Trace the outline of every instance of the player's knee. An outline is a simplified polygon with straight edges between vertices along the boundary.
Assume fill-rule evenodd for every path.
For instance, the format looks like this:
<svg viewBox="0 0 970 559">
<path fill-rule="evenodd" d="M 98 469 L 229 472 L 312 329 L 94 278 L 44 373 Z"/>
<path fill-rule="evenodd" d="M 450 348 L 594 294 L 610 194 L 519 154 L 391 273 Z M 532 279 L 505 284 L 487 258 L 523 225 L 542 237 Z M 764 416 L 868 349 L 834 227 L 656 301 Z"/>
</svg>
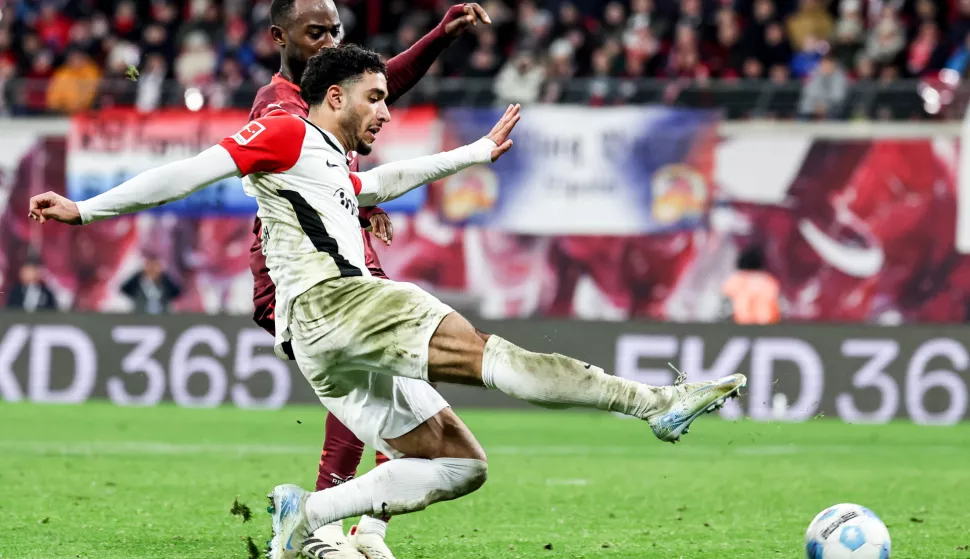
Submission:
<svg viewBox="0 0 970 559">
<path fill-rule="evenodd" d="M 454 484 L 454 491 L 457 497 L 469 494 L 481 488 L 487 480 L 488 466 L 487 462 L 483 460 L 473 459 L 446 459 L 448 463 L 448 468 L 451 473 Z"/>
</svg>

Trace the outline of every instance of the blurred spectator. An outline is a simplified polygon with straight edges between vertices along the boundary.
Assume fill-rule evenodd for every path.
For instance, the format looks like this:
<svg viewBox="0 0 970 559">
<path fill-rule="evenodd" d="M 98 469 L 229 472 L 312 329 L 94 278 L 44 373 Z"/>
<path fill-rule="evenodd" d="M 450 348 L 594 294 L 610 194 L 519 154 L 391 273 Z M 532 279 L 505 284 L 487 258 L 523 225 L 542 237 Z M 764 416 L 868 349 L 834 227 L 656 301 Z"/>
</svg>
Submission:
<svg viewBox="0 0 970 559">
<path fill-rule="evenodd" d="M 533 0 L 523 0 L 518 5 L 518 27 L 517 44 L 520 49 L 535 51 L 546 45 L 554 22 L 551 14 L 547 11 L 539 8 Z"/>
<path fill-rule="evenodd" d="M 167 63 L 174 60 L 175 52 L 175 44 L 172 32 L 167 29 L 161 24 L 150 24 L 144 30 L 142 43 L 144 47 L 144 54 L 158 54 L 164 57 Z"/>
<path fill-rule="evenodd" d="M 164 270 L 161 261 L 154 257 L 150 257 L 145 264 L 144 269 L 134 275 L 124 283 L 121 289 L 123 294 L 133 301 L 136 311 L 151 314 L 159 314 L 169 312 L 171 304 L 181 293 L 181 289 L 176 283 Z"/>
<path fill-rule="evenodd" d="M 627 63 L 625 73 L 627 77 L 642 77 L 654 75 L 659 71 L 660 65 L 659 54 L 661 46 L 651 27 L 646 22 L 640 22 L 626 32 L 623 38 L 623 43 Z"/>
<path fill-rule="evenodd" d="M 133 41 L 137 40 L 139 31 L 135 4 L 129 0 L 125 0 L 116 5 L 113 18 L 110 25 L 113 34 L 120 39 Z"/>
<path fill-rule="evenodd" d="M 927 22 L 933 22 L 939 27 L 945 23 L 945 19 L 943 16 L 943 11 L 939 9 L 938 3 L 933 0 L 916 0 L 915 10 L 916 16 L 916 23 L 917 28 L 921 24 Z"/>
<path fill-rule="evenodd" d="M 861 0 L 841 0 L 839 5 L 840 15 L 835 25 L 832 41 L 832 47 L 835 57 L 839 63 L 845 67 L 851 67 L 854 63 L 865 42 L 865 23 L 862 15 Z"/>
<path fill-rule="evenodd" d="M 152 53 L 146 57 L 144 66 L 141 71 L 137 84 L 136 99 L 136 108 L 142 112 L 149 112 L 155 110 L 160 105 L 164 91 L 164 81 L 167 74 L 167 68 L 166 61 L 162 54 Z"/>
<path fill-rule="evenodd" d="M 65 64 L 55 71 L 51 80 L 47 94 L 47 105 L 52 110 L 70 114 L 86 110 L 92 107 L 98 88 L 100 71 L 88 55 L 78 50 L 71 50 L 68 54 Z"/>
<path fill-rule="evenodd" d="M 180 85 L 187 87 L 204 83 L 212 79 L 212 75 L 215 71 L 216 55 L 210 44 L 208 37 L 201 30 L 187 34 L 182 44 L 182 50 L 175 62 L 175 76 Z"/>
<path fill-rule="evenodd" d="M 547 78 L 541 98 L 542 102 L 551 103 L 559 102 L 562 98 L 569 80 L 574 75 L 575 69 L 573 59 L 575 50 L 571 43 L 565 38 L 559 38 L 550 47 L 546 76 Z"/>
<path fill-rule="evenodd" d="M 780 23 L 774 22 L 768 25 L 765 29 L 765 47 L 761 52 L 760 60 L 765 67 L 770 68 L 777 66 L 787 66 L 792 57 L 792 49 L 784 33 L 784 29 Z"/>
<path fill-rule="evenodd" d="M 756 56 L 769 50 L 769 47 L 766 41 L 767 33 L 767 27 L 773 23 L 776 23 L 776 8 L 773 0 L 755 0 L 753 11 L 753 19 L 749 22 L 745 32 L 745 48 L 749 54 Z M 785 30 L 781 29 L 782 36 Z"/>
<path fill-rule="evenodd" d="M 119 106 L 129 107 L 134 104 L 135 98 L 136 84 L 127 77 L 129 66 L 136 66 L 140 56 L 136 46 L 126 42 L 119 42 L 113 48 L 108 57 L 106 72 L 101 81 L 97 96 L 97 103 L 100 108 Z"/>
<path fill-rule="evenodd" d="M 521 52 L 512 57 L 502 68 L 498 75 L 493 87 L 499 105 L 505 105 L 513 103 L 519 103 L 526 104 L 533 103 L 538 99 L 545 74 L 544 69 L 536 63 L 534 56 L 527 52 Z"/>
<path fill-rule="evenodd" d="M 207 89 L 209 103 L 213 108 L 220 109 L 243 104 L 253 97 L 255 92 L 250 91 L 243 87 L 245 80 L 240 65 L 235 59 L 227 58 L 222 62 L 217 79 Z"/>
<path fill-rule="evenodd" d="M 24 264 L 19 271 L 18 281 L 11 287 L 7 297 L 6 305 L 7 309 L 31 312 L 50 310 L 57 310 L 57 302 L 52 292 L 42 280 L 42 272 L 37 263 L 31 260 Z"/>
<path fill-rule="evenodd" d="M 765 270 L 763 251 L 755 245 L 743 251 L 738 259 L 737 270 L 725 283 L 722 288 L 724 296 L 724 318 L 731 318 L 736 324 L 773 324 L 779 322 L 781 317 L 780 306 L 780 290 L 778 282 L 773 275 Z"/>
<path fill-rule="evenodd" d="M 846 73 L 838 64 L 833 56 L 827 54 L 812 73 L 803 90 L 799 105 L 799 115 L 803 118 L 812 118 L 825 119 L 839 117 L 847 97 L 849 84 Z"/>
<path fill-rule="evenodd" d="M 48 48 L 56 52 L 60 52 L 67 46 L 70 37 L 71 23 L 67 18 L 58 11 L 57 7 L 53 2 L 47 1 L 41 5 L 40 13 L 37 21 L 35 25 L 35 29 L 43 44 Z"/>
<path fill-rule="evenodd" d="M 608 39 L 621 40 L 626 27 L 627 21 L 626 11 L 624 5 L 619 2 L 613 1 L 606 5 L 603 15 L 602 30 L 602 40 Z"/>
<path fill-rule="evenodd" d="M 712 56 L 714 70 L 720 77 L 729 78 L 736 78 L 741 76 L 743 66 L 746 55 L 740 43 L 741 39 L 740 28 L 736 18 L 732 14 L 728 17 L 718 21 L 717 37 Z"/>
<path fill-rule="evenodd" d="M 13 94 L 12 89 L 13 83 L 12 79 L 15 72 L 15 67 L 12 60 L 4 57 L 0 57 L 0 117 L 5 117 L 10 115 L 12 111 L 12 104 Z"/>
<path fill-rule="evenodd" d="M 775 64 L 769 68 L 768 77 L 771 82 L 775 84 L 784 84 L 789 80 L 790 72 L 787 65 L 779 64 Z"/>
<path fill-rule="evenodd" d="M 97 51 L 97 45 L 91 31 L 91 24 L 88 20 L 75 21 L 70 28 L 69 39 L 69 48 L 81 51 L 89 55 L 95 55 Z"/>
<path fill-rule="evenodd" d="M 905 34 L 895 9 L 890 6 L 886 6 L 880 16 L 879 20 L 870 32 L 866 46 L 866 56 L 878 64 L 891 64 L 905 46 Z"/>
<path fill-rule="evenodd" d="M 709 23 L 706 18 L 701 0 L 681 0 L 680 5 L 680 13 L 676 24 L 678 28 L 685 27 L 690 28 L 694 31 L 695 35 L 698 40 L 704 40 L 708 39 L 710 34 Z"/>
<path fill-rule="evenodd" d="M 802 47 L 792 58 L 790 65 L 791 75 L 796 78 L 801 79 L 810 75 L 826 52 L 828 52 L 828 44 L 824 41 L 810 34 L 804 38 Z"/>
<path fill-rule="evenodd" d="M 854 78 L 859 81 L 867 81 L 875 79 L 876 69 L 872 60 L 863 55 L 857 57 L 854 68 Z"/>
<path fill-rule="evenodd" d="M 39 114 L 47 110 L 47 99 L 48 83 L 53 73 L 53 55 L 48 51 L 39 51 L 34 54 L 31 66 L 24 76 L 27 80 L 26 85 L 21 91 L 22 98 L 15 98 L 14 103 L 21 108 L 22 112 L 26 114 Z"/>
<path fill-rule="evenodd" d="M 820 0 L 799 0 L 799 10 L 787 19 L 788 31 L 792 46 L 797 50 L 802 50 L 805 46 L 806 41 L 811 37 L 822 40 L 827 40 L 831 37 L 834 24 L 832 17 Z"/>
<path fill-rule="evenodd" d="M 920 25 L 917 37 L 909 46 L 906 69 L 912 75 L 918 76 L 928 71 L 938 70 L 942 68 L 950 51 L 941 41 L 938 27 L 935 21 L 927 20 Z"/>
<path fill-rule="evenodd" d="M 650 29 L 652 36 L 658 39 L 665 37 L 670 30 L 671 24 L 670 20 L 655 9 L 655 5 L 653 0 L 632 0 L 631 5 L 631 12 L 627 26 L 630 29 L 637 29 L 645 26 Z"/>
<path fill-rule="evenodd" d="M 765 72 L 764 67 L 758 59 L 750 57 L 743 62 L 742 76 L 744 79 L 755 80 L 759 80 L 765 78 Z"/>
<path fill-rule="evenodd" d="M 469 77 L 478 78 L 485 78 L 494 76 L 498 71 L 500 64 L 497 48 L 497 42 L 495 34 L 492 29 L 484 28 L 475 33 L 477 40 L 477 45 L 474 49 L 468 61 L 468 65 L 463 74 Z"/>
<path fill-rule="evenodd" d="M 956 0 L 956 17 L 949 23 L 950 31 L 949 39 L 951 43 L 958 44 L 963 43 L 967 35 L 970 34 L 970 0 Z"/>
</svg>

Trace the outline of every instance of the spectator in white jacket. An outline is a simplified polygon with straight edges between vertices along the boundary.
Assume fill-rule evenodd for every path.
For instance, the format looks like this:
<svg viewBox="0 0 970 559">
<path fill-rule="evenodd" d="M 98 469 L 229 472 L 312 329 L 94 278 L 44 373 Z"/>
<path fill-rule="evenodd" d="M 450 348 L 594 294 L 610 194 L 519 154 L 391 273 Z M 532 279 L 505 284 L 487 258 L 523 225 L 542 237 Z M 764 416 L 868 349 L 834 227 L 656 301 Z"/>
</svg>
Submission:
<svg viewBox="0 0 970 559">
<path fill-rule="evenodd" d="M 545 76 L 545 72 L 541 65 L 537 64 L 535 59 L 529 52 L 522 52 L 512 57 L 502 68 L 497 76 L 493 86 L 493 90 L 500 105 L 505 105 L 513 103 L 529 104 L 534 102 L 538 99 Z"/>
</svg>

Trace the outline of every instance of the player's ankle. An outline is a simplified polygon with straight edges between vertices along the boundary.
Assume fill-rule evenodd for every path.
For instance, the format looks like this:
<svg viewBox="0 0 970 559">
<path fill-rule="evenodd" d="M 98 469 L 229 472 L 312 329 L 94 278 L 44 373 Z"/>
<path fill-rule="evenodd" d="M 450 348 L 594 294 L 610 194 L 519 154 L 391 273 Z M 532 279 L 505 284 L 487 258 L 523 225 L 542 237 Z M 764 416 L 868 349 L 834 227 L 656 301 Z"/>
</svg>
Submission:
<svg viewBox="0 0 970 559">
<path fill-rule="evenodd" d="M 383 539 L 386 538 L 387 522 L 366 515 L 361 517 L 356 531 L 361 534 L 369 534 L 376 535 Z"/>
</svg>

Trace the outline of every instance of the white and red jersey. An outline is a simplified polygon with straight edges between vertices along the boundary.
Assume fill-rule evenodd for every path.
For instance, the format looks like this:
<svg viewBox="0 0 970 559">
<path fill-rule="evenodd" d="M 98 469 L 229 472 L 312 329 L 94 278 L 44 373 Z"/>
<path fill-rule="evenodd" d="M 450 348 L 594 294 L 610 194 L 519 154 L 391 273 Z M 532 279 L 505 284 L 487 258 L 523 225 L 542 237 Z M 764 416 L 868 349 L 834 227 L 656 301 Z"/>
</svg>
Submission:
<svg viewBox="0 0 970 559">
<path fill-rule="evenodd" d="M 368 276 L 360 228 L 356 195 L 360 193 L 360 180 L 350 172 L 347 155 L 335 137 L 303 119 L 281 111 L 277 111 L 250 123 L 236 134 L 225 139 L 219 144 L 228 151 L 242 175 L 245 192 L 258 201 L 258 216 L 262 223 L 262 247 L 273 282 L 277 288 L 277 336 L 288 324 L 280 324 L 281 315 L 287 315 L 292 300 L 316 284 L 337 277 Z"/>
</svg>

